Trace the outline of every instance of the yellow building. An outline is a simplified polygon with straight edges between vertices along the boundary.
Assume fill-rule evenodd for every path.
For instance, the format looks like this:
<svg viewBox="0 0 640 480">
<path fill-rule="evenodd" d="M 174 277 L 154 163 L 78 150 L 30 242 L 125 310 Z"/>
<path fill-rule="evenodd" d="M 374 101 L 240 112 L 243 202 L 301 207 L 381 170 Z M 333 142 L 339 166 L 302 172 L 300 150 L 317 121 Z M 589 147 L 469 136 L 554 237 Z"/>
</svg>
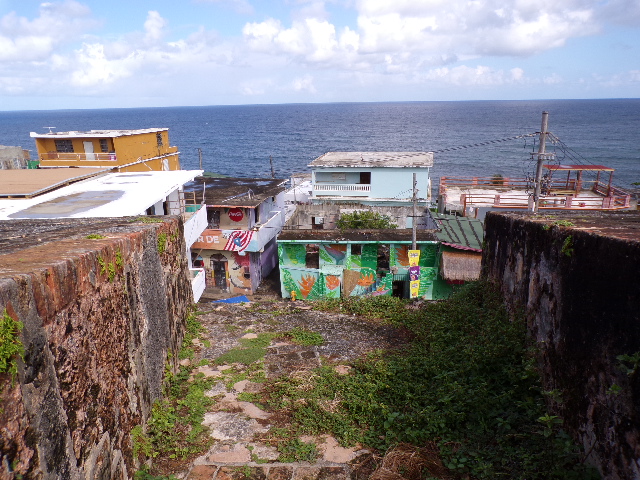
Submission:
<svg viewBox="0 0 640 480">
<path fill-rule="evenodd" d="M 35 139 L 38 158 L 41 167 L 91 167 L 116 168 L 120 171 L 127 172 L 155 170 L 159 171 L 180 170 L 179 153 L 177 148 L 169 145 L 168 128 L 150 128 L 135 130 L 93 130 L 86 132 L 73 131 L 65 132 L 51 132 L 40 134 L 31 131 L 30 136 Z"/>
</svg>

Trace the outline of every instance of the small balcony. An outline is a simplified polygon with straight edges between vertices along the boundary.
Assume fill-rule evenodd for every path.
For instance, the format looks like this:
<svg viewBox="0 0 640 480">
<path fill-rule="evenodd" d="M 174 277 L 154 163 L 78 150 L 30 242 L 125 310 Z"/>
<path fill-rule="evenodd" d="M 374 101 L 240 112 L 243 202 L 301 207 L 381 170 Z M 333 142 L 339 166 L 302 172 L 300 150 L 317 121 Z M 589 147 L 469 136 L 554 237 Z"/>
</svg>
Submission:
<svg viewBox="0 0 640 480">
<path fill-rule="evenodd" d="M 317 183 L 313 185 L 313 196 L 369 196 L 371 189 L 371 184 L 321 184 Z"/>
<path fill-rule="evenodd" d="M 48 152 L 40 155 L 40 160 L 43 162 L 52 161 L 75 162 L 95 161 L 98 162 L 117 162 L 117 158 L 115 153 L 88 153 Z"/>
<path fill-rule="evenodd" d="M 187 248 L 190 248 L 198 239 L 202 234 L 202 233 L 207 227 L 207 212 L 204 205 L 196 205 L 190 204 L 185 206 L 185 211 L 183 215 L 184 227 L 184 235 Z"/>
</svg>

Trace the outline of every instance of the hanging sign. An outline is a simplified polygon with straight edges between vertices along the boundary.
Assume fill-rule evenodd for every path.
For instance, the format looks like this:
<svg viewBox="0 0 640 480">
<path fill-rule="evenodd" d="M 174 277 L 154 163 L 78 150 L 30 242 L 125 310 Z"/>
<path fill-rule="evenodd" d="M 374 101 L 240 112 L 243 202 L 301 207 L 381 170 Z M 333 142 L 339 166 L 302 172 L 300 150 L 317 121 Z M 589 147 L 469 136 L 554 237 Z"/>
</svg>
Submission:
<svg viewBox="0 0 640 480">
<path fill-rule="evenodd" d="M 409 265 L 412 266 L 418 266 L 420 255 L 420 250 L 408 250 L 408 255 Z"/>
<path fill-rule="evenodd" d="M 415 281 L 410 281 L 410 297 L 413 298 L 417 298 L 419 294 L 420 283 L 419 279 Z"/>
<path fill-rule="evenodd" d="M 420 267 L 418 266 L 411 266 L 410 268 L 409 266 L 409 271 L 410 281 L 414 281 L 419 280 L 420 276 Z"/>
<path fill-rule="evenodd" d="M 231 208 L 233 209 L 229 209 L 228 214 L 229 218 L 234 222 L 238 222 L 242 221 L 244 216 L 243 211 L 241 208 Z"/>
</svg>

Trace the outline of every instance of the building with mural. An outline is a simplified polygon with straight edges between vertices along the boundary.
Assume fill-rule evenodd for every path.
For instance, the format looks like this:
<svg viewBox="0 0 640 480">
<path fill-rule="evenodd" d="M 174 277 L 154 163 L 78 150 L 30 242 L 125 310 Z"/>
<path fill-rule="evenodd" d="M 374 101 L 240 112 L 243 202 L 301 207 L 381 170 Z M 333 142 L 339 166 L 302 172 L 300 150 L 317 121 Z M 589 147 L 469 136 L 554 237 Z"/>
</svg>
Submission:
<svg viewBox="0 0 640 480">
<path fill-rule="evenodd" d="M 359 203 L 365 205 L 407 205 L 412 202 L 413 190 L 413 174 L 416 173 L 418 204 L 424 207 L 431 198 L 431 184 L 429 170 L 433 163 L 433 153 L 429 152 L 327 152 L 308 164 L 312 169 L 312 203 Z"/>
<path fill-rule="evenodd" d="M 179 153 L 177 147 L 169 145 L 168 128 L 150 128 L 133 130 L 92 130 L 87 132 L 73 131 L 65 132 L 29 133 L 36 143 L 37 157 L 40 167 L 75 167 L 114 168 L 118 171 L 128 172 L 167 171 L 180 170 Z"/>
<path fill-rule="evenodd" d="M 416 297 L 427 299 L 445 298 L 449 293 L 449 287 L 438 277 L 439 243 L 434 231 L 421 230 L 417 234 L 417 251 L 412 250 L 412 231 L 404 229 L 388 230 L 285 230 L 278 236 L 278 253 L 282 298 L 308 299 L 387 295 L 405 298 Z M 416 289 L 412 294 L 411 290 L 412 282 Z"/>
<path fill-rule="evenodd" d="M 253 294 L 265 277 L 278 265 L 276 237 L 282 229 L 285 220 L 284 203 L 285 180 L 278 179 L 218 178 L 203 176 L 197 178 L 184 188 L 193 198 L 193 204 L 206 204 L 208 225 L 192 248 L 192 261 L 194 266 L 204 268 L 207 275 L 207 288 L 214 292 L 226 292 L 234 294 Z"/>
</svg>

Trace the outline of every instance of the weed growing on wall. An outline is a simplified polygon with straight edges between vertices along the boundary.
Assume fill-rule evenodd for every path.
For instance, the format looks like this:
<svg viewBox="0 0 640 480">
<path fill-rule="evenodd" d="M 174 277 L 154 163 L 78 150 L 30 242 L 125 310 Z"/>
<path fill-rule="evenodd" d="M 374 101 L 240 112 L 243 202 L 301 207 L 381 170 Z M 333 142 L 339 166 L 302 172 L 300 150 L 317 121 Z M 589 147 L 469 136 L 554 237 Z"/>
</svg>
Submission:
<svg viewBox="0 0 640 480">
<path fill-rule="evenodd" d="M 169 236 L 165 233 L 161 233 L 158 235 L 157 242 L 157 249 L 159 254 L 162 254 L 166 249 L 168 237 Z"/>
<path fill-rule="evenodd" d="M 20 339 L 19 334 L 23 327 L 23 323 L 13 319 L 5 309 L 0 319 L 0 373 L 8 373 L 14 379 L 17 372 L 17 358 L 23 358 L 24 352 L 24 348 Z"/>
<path fill-rule="evenodd" d="M 562 419 L 547 413 L 533 354 L 527 347 L 524 321 L 508 317 L 499 294 L 489 285 L 478 283 L 461 288 L 450 300 L 429 304 L 420 309 L 408 310 L 405 303 L 389 297 L 353 300 L 347 299 L 322 302 L 333 310 L 381 317 L 411 330 L 416 338 L 405 351 L 385 357 L 378 351 L 355 363 L 349 375 L 339 375 L 333 368 L 323 367 L 307 374 L 279 380 L 269 386 L 265 403 L 274 409 L 285 409 L 291 420 L 281 433 L 280 441 L 308 434 L 332 433 L 343 445 L 363 444 L 384 451 L 401 443 L 424 445 L 428 442 L 437 442 L 445 465 L 456 475 L 481 479 L 507 478 L 514 479 L 578 479 L 597 478 L 581 464 L 579 451 L 562 428 Z"/>
</svg>

